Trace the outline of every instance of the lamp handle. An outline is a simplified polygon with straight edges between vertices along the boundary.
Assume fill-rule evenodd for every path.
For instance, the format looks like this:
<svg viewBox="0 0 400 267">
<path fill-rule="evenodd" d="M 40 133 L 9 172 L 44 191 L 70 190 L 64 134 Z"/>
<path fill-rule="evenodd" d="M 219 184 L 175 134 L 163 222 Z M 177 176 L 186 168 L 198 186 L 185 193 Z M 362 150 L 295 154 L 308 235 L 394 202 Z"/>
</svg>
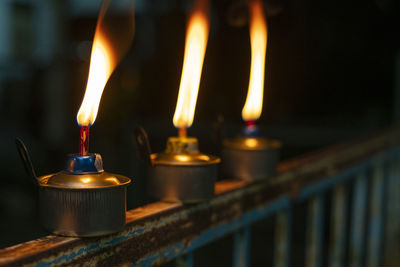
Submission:
<svg viewBox="0 0 400 267">
<path fill-rule="evenodd" d="M 135 141 L 137 147 L 137 151 L 140 157 L 145 161 L 151 166 L 154 166 L 153 162 L 151 158 L 151 150 L 150 145 L 147 134 L 143 127 L 139 126 L 137 127 L 136 127 L 134 131 Z"/>
<path fill-rule="evenodd" d="M 32 179 L 31 180 L 37 185 L 39 184 L 38 181 L 36 173 L 32 163 L 31 158 L 27 149 L 25 145 L 21 139 L 17 138 L 15 140 L 16 146 L 23 164 L 26 172 Z"/>
</svg>

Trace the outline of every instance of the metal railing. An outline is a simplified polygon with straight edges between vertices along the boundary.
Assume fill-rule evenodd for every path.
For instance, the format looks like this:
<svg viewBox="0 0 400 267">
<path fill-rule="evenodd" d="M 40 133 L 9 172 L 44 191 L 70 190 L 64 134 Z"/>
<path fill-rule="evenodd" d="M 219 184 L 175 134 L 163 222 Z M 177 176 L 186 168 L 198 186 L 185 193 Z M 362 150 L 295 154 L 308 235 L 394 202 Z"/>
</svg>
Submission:
<svg viewBox="0 0 400 267">
<path fill-rule="evenodd" d="M 127 225 L 124 231 L 110 236 L 83 239 L 53 236 L 49 236 L 0 250 L 0 265 L 19 266 L 23 265 L 36 266 L 63 266 L 85 265 L 108 266 L 146 266 L 159 265 L 179 257 L 184 261 L 186 266 L 194 266 L 194 251 L 229 234 L 233 234 L 233 266 L 251 266 L 251 253 L 250 240 L 252 224 L 270 216 L 275 215 L 274 266 L 324 266 L 326 262 L 330 266 L 399 266 L 400 222 L 400 129 L 392 128 L 376 136 L 354 143 L 341 145 L 300 158 L 284 162 L 279 165 L 279 175 L 272 179 L 250 184 L 240 181 L 221 181 L 216 183 L 216 196 L 208 202 L 187 206 L 177 203 L 156 202 L 127 212 Z M 293 254 L 292 243 L 293 239 L 292 230 L 296 219 L 292 210 L 299 202 L 307 205 L 305 249 L 305 263 L 297 264 L 290 259 Z"/>
</svg>

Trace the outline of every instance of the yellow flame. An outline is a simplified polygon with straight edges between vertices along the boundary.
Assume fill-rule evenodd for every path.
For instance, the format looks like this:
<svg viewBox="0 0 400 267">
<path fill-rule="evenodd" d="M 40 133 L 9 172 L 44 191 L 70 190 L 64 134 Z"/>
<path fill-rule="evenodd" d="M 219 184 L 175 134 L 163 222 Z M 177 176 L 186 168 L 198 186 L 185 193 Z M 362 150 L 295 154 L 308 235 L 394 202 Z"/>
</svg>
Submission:
<svg viewBox="0 0 400 267">
<path fill-rule="evenodd" d="M 251 64 L 249 86 L 246 101 L 242 113 L 242 118 L 246 121 L 259 119 L 262 111 L 264 83 L 265 61 L 267 41 L 267 27 L 262 5 L 261 1 L 250 1 L 250 27 L 251 49 Z"/>
<path fill-rule="evenodd" d="M 78 124 L 82 126 L 89 126 L 93 124 L 97 116 L 99 105 L 104 88 L 114 68 L 113 58 L 111 53 L 111 49 L 109 48 L 106 40 L 102 37 L 101 33 L 96 32 L 95 38 L 93 43 L 90 64 L 88 80 L 85 95 L 77 116 Z"/>
<path fill-rule="evenodd" d="M 208 18 L 205 11 L 197 10 L 192 15 L 189 21 L 187 29 L 185 47 L 184 59 L 181 79 L 177 104 L 173 120 L 175 127 L 180 128 L 186 128 L 191 126 L 193 122 L 194 114 L 198 93 L 204 58 L 208 38 L 209 26 Z"/>
<path fill-rule="evenodd" d="M 112 19 L 111 15 L 113 8 L 109 8 L 112 4 L 112 0 L 103 0 L 100 10 L 95 33 L 91 54 L 88 80 L 84 97 L 77 115 L 77 121 L 80 126 L 91 126 L 94 122 L 96 118 L 102 94 L 105 86 L 110 76 L 117 65 L 126 53 L 131 45 L 133 40 L 134 32 L 134 8 L 133 1 L 129 2 L 124 10 L 123 18 L 122 22 L 116 23 Z"/>
</svg>

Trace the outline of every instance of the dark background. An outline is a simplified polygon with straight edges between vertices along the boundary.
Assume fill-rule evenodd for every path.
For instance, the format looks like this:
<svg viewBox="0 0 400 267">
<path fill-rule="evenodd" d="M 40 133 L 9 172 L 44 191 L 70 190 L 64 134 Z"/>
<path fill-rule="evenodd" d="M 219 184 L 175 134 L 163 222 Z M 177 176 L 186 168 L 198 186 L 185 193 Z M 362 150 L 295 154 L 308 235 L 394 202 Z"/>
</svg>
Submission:
<svg viewBox="0 0 400 267">
<path fill-rule="evenodd" d="M 266 65 L 264 109 L 259 124 L 263 135 L 283 140 L 282 160 L 333 144 L 361 137 L 388 126 L 400 119 L 400 82 L 399 3 L 394 0 L 340 1 L 294 0 L 264 0 L 269 30 Z M 25 173 L 14 145 L 14 138 L 18 136 L 24 140 L 30 150 L 37 172 L 42 175 L 63 169 L 65 155 L 78 150 L 79 129 L 76 120 L 76 114 L 83 96 L 88 72 L 91 42 L 93 38 L 100 1 L 57 0 L 27 1 L 0 1 L 0 159 L 1 163 L 0 200 L 0 248 L 48 234 L 37 223 L 36 189 Z M 136 126 L 143 125 L 148 132 L 153 151 L 163 150 L 168 136 L 177 135 L 172 122 L 179 86 L 183 55 L 187 14 L 192 1 L 176 0 L 136 0 L 136 30 L 133 46 L 111 77 L 105 89 L 96 122 L 91 128 L 90 151 L 101 153 L 107 171 L 124 174 L 134 179 L 128 193 L 128 209 L 147 203 L 145 165 L 137 156 L 132 133 Z M 198 137 L 202 152 L 218 154 L 214 136 L 217 117 L 224 118 L 223 136 L 236 136 L 242 127 L 241 112 L 247 91 L 250 63 L 250 46 L 246 1 L 236 0 L 211 1 L 211 27 L 194 122 L 188 134 Z"/>
</svg>

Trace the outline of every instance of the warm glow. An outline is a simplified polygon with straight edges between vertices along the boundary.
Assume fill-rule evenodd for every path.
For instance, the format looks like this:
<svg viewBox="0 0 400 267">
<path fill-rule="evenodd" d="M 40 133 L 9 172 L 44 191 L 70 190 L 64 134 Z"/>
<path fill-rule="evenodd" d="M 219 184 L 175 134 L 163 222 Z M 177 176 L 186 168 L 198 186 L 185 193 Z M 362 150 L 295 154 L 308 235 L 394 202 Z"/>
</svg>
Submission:
<svg viewBox="0 0 400 267">
<path fill-rule="evenodd" d="M 250 77 L 247 98 L 242 113 L 242 117 L 245 121 L 256 120 L 260 117 L 262 110 L 263 97 L 264 83 L 265 61 L 267 41 L 267 29 L 266 22 L 261 1 L 256 1 L 252 0 L 249 5 L 250 13 L 250 28 L 251 50 L 251 62 Z"/>
<path fill-rule="evenodd" d="M 190 156 L 186 155 L 176 155 L 174 156 L 176 160 L 184 162 L 186 162 L 190 160 Z"/>
<path fill-rule="evenodd" d="M 115 183 L 113 184 L 118 184 L 119 182 L 120 181 L 116 178 L 114 177 L 109 177 L 105 179 L 107 181 Z"/>
<path fill-rule="evenodd" d="M 200 10 L 196 10 L 189 19 L 186 36 L 185 49 L 183 67 L 177 104 L 173 120 L 175 127 L 180 128 L 186 128 L 191 126 L 193 122 L 195 109 L 198 93 L 204 57 L 207 43 L 209 28 L 209 22 L 206 13 Z"/>
<path fill-rule="evenodd" d="M 246 138 L 245 141 L 245 145 L 248 147 L 252 148 L 257 147 L 258 143 L 258 140 L 255 138 Z"/>
<path fill-rule="evenodd" d="M 126 2 L 124 10 L 117 12 L 121 19 L 116 24 L 113 18 L 113 13 L 116 9 L 112 6 L 119 1 L 106 0 L 102 0 L 91 52 L 90 64 L 88 77 L 85 94 L 81 105 L 77 115 L 77 121 L 80 126 L 91 126 L 94 122 L 97 115 L 102 94 L 109 78 L 117 65 L 122 59 L 131 46 L 134 34 L 134 10 L 133 1 Z"/>
<path fill-rule="evenodd" d="M 107 45 L 107 41 L 98 33 L 96 33 L 92 48 L 88 80 L 85 95 L 77 116 L 77 121 L 80 126 L 91 126 L 94 122 L 97 115 L 101 97 L 105 86 L 112 72 L 115 65 L 112 58 L 111 49 Z"/>
<path fill-rule="evenodd" d="M 88 177 L 84 178 L 81 178 L 82 183 L 86 184 L 91 182 L 92 179 Z"/>
</svg>

